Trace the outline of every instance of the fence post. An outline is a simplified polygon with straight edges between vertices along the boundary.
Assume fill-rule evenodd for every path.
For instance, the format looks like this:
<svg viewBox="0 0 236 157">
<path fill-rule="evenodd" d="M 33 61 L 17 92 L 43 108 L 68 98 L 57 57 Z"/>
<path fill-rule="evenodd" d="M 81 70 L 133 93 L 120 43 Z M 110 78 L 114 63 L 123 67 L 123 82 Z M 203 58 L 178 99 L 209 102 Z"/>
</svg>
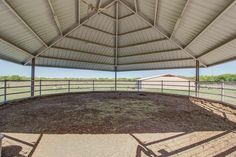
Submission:
<svg viewBox="0 0 236 157">
<path fill-rule="evenodd" d="M 223 103 L 224 99 L 224 82 L 221 82 L 221 100 Z"/>
<path fill-rule="evenodd" d="M 41 97 L 42 93 L 42 80 L 39 80 L 39 94 Z"/>
<path fill-rule="evenodd" d="M 163 85 L 164 81 L 162 79 L 161 81 L 161 91 L 163 94 Z"/>
<path fill-rule="evenodd" d="M 190 97 L 191 93 L 190 94 L 191 87 L 190 89 L 191 85 L 191 83 L 192 82 L 188 81 L 188 94 Z"/>
<path fill-rule="evenodd" d="M 70 80 L 68 80 L 68 94 L 70 91 Z"/>
<path fill-rule="evenodd" d="M 95 91 L 95 81 L 93 79 L 93 91 Z"/>
<path fill-rule="evenodd" d="M 4 103 L 8 102 L 7 101 L 7 80 L 4 80 Z"/>
<path fill-rule="evenodd" d="M 137 85 L 137 90 L 139 93 L 140 89 L 140 80 L 138 80 Z"/>
</svg>

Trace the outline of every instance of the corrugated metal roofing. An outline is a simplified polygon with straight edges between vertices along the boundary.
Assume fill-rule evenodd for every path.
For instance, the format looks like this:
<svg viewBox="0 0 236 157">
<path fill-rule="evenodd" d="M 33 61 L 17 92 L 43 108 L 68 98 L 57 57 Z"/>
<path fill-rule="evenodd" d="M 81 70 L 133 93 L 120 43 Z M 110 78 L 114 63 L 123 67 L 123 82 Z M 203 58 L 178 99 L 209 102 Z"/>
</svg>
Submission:
<svg viewBox="0 0 236 157">
<path fill-rule="evenodd" d="M 200 64 L 205 67 L 221 63 L 232 60 L 236 58 L 236 0 L 123 0 L 39 0 L 35 1 L 29 0 L 23 0 L 19 1 L 11 0 L 0 0 L 0 58 L 20 64 L 30 64 L 31 58 L 36 58 L 36 64 L 41 66 L 88 69 L 114 71 L 116 66 L 118 71 L 157 69 L 188 68 L 195 67 L 196 60 L 199 60 Z"/>
</svg>

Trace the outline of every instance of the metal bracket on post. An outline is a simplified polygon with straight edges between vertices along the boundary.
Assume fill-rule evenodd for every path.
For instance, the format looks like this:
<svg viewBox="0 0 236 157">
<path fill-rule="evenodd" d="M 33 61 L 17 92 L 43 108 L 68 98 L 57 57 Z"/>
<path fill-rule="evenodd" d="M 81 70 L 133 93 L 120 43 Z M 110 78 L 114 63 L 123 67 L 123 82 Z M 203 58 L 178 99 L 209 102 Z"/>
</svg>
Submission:
<svg viewBox="0 0 236 157">
<path fill-rule="evenodd" d="M 4 103 L 8 102 L 7 101 L 7 80 L 4 80 Z"/>
</svg>

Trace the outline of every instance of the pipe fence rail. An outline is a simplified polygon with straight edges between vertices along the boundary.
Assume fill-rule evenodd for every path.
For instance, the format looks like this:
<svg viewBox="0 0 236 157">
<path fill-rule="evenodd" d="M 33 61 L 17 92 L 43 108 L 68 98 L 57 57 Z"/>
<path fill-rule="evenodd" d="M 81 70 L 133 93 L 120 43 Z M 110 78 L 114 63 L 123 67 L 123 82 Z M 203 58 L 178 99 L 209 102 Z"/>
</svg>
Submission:
<svg viewBox="0 0 236 157">
<path fill-rule="evenodd" d="M 2 80 L 0 83 L 0 103 L 3 104 L 9 101 L 34 96 L 39 96 L 51 94 L 62 93 L 78 92 L 95 91 L 135 91 L 139 92 L 143 91 L 150 92 L 167 93 L 183 95 L 209 99 L 215 100 L 228 103 L 236 106 L 236 82 L 219 82 L 205 81 L 201 81 L 197 83 L 194 81 L 139 81 L 141 80 L 133 81 L 129 81 L 117 80 L 117 88 L 115 84 L 115 80 L 33 80 L 35 81 L 27 80 L 22 80 L 18 81 L 10 80 Z M 34 91 L 31 90 L 34 89 Z"/>
</svg>

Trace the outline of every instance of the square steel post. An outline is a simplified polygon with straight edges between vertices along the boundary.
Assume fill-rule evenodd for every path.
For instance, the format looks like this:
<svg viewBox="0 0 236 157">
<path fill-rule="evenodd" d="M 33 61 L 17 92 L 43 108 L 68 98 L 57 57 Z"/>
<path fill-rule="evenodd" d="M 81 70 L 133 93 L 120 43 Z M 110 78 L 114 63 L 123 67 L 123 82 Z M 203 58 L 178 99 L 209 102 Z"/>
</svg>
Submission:
<svg viewBox="0 0 236 157">
<path fill-rule="evenodd" d="M 93 85 L 93 91 L 95 91 L 95 80 L 92 81 Z"/>
<path fill-rule="evenodd" d="M 191 91 L 190 93 L 191 89 L 191 81 L 188 81 L 188 94 L 190 97 L 191 93 Z"/>
<path fill-rule="evenodd" d="M 115 66 L 115 91 L 117 91 L 117 68 Z"/>
<path fill-rule="evenodd" d="M 68 94 L 70 91 L 70 80 L 68 80 Z"/>
<path fill-rule="evenodd" d="M 195 96 L 198 97 L 199 95 L 199 62 L 200 61 L 196 60 L 196 71 L 195 84 Z"/>
<path fill-rule="evenodd" d="M 224 99 L 224 82 L 221 82 L 221 100 L 223 103 Z"/>
<path fill-rule="evenodd" d="M 31 72 L 31 96 L 34 96 L 35 86 L 35 58 L 32 59 Z"/>
<path fill-rule="evenodd" d="M 42 80 L 40 80 L 39 83 L 39 94 L 41 97 L 42 93 Z"/>
<path fill-rule="evenodd" d="M 4 80 L 4 103 L 7 102 L 7 80 Z"/>
<path fill-rule="evenodd" d="M 163 80 L 161 80 L 161 91 L 163 94 Z"/>
</svg>

